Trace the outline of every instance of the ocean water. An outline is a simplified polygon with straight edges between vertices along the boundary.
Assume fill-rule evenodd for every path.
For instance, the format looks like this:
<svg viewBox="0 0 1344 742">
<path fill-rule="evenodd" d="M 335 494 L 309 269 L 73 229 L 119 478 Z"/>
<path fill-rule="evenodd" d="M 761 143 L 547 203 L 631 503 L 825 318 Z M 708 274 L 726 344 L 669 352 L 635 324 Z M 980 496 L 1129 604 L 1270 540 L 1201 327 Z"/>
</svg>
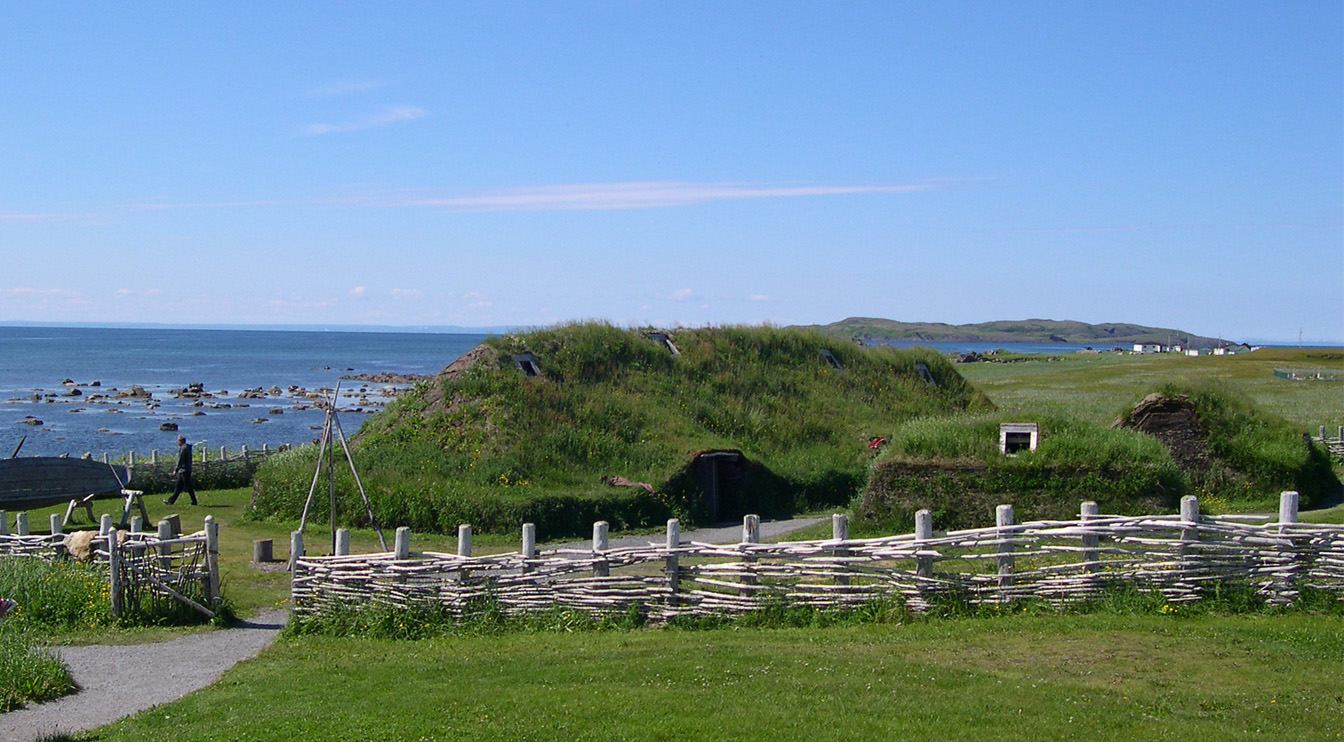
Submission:
<svg viewBox="0 0 1344 742">
<path fill-rule="evenodd" d="M 485 338 L 484 334 L 14 327 L 0 326 L 0 457 L 7 457 L 22 440 L 20 455 L 123 456 L 128 450 L 144 456 L 150 451 L 172 452 L 179 433 L 196 445 L 215 449 L 303 443 L 318 437 L 324 414 L 305 399 L 287 392 L 292 384 L 308 390 L 336 386 L 341 375 L 385 372 L 427 375 L 436 373 Z M 341 423 L 347 435 L 353 434 L 366 417 L 389 400 L 379 382 L 341 382 Z M 1085 346 L 1072 344 L 932 343 L 892 343 L 897 346 L 926 345 L 944 352 L 986 351 L 1001 347 L 1020 352 L 1074 352 Z M 89 400 L 93 394 L 111 395 L 138 383 L 153 395 L 154 408 L 142 400 L 115 399 Z M 196 401 L 173 396 L 172 390 L 200 383 L 213 397 Z M 279 387 L 285 393 L 263 399 L 239 398 L 244 389 Z M 159 430 L 165 421 L 178 424 L 178 431 Z"/>
<path fill-rule="evenodd" d="M 25 327 L 0 327 L 0 458 L 9 456 L 22 439 L 20 455 L 123 456 L 129 449 L 138 455 L 175 450 L 177 434 L 210 448 L 306 443 L 317 436 L 325 413 L 316 408 L 299 409 L 312 403 L 287 391 L 292 384 L 310 390 L 341 385 L 340 420 L 347 435 L 353 434 L 368 414 L 390 399 L 382 394 L 386 384 L 338 380 L 341 375 L 370 373 L 435 374 L 487 336 L 478 334 L 440 334 Z M 109 399 L 90 401 L 92 394 L 111 395 L 136 383 L 145 388 L 158 406 L 151 409 L 143 400 Z M 200 382 L 212 396 L 193 407 L 194 400 L 174 397 L 170 391 Z M 263 399 L 241 399 L 243 390 L 275 386 L 287 392 Z M 177 432 L 159 430 L 165 421 L 178 424 Z M 42 420 L 40 425 L 24 424 L 25 418 Z M 67 378 L 78 386 L 63 385 Z"/>
</svg>

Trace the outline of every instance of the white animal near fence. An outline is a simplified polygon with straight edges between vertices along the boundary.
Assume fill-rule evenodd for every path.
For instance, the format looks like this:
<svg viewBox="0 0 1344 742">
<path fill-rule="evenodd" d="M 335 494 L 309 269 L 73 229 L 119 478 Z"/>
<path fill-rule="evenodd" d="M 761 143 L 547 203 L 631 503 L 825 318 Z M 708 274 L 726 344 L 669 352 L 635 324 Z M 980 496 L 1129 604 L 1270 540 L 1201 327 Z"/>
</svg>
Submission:
<svg viewBox="0 0 1344 742">
<path fill-rule="evenodd" d="M 832 539 L 761 544 L 757 538 L 759 518 L 747 515 L 741 544 L 723 545 L 681 541 L 677 520 L 669 521 L 665 541 L 635 548 L 607 548 L 605 523 L 595 524 L 592 549 L 559 549 L 537 552 L 532 524 L 524 525 L 522 549 L 513 553 L 471 556 L 469 525 L 460 528 L 458 553 L 409 553 L 409 530 L 399 528 L 393 553 L 303 557 L 301 535 L 294 533 L 291 589 L 293 610 L 302 616 L 369 604 L 408 608 L 436 605 L 462 618 L 485 606 L 515 614 L 561 607 L 598 613 L 628 610 L 632 605 L 656 622 L 679 616 L 730 615 L 782 604 L 831 609 L 854 608 L 874 601 L 897 600 L 919 612 L 945 596 L 973 604 L 1000 605 L 1031 598 L 1061 605 L 1091 600 L 1116 585 L 1159 594 L 1175 604 L 1238 586 L 1254 591 L 1270 604 L 1292 604 L 1303 590 L 1326 590 L 1344 600 L 1344 525 L 1299 524 L 1296 491 L 1282 494 L 1279 517 L 1201 516 L 1196 497 L 1184 498 L 1180 515 L 1120 516 L 1098 514 L 1095 503 L 1084 503 L 1078 520 L 1014 523 L 1011 505 L 998 506 L 995 527 L 935 533 L 928 510 L 917 513 L 915 534 L 850 540 L 845 515 L 834 515 Z"/>
<path fill-rule="evenodd" d="M 111 610 L 114 615 L 172 601 L 186 605 L 210 618 L 220 598 L 218 559 L 218 526 L 211 515 L 205 517 L 202 530 L 184 535 L 175 533 L 174 522 L 166 519 L 159 522 L 156 531 L 143 531 L 141 517 L 131 518 L 129 532 L 113 529 L 111 515 L 104 514 L 95 536 L 86 531 L 63 534 L 59 515 L 50 515 L 50 534 L 29 534 L 27 512 L 15 514 L 14 533 L 10 534 L 6 513 L 0 510 L 0 558 L 37 558 L 51 560 L 71 556 L 103 566 L 109 583 Z"/>
</svg>

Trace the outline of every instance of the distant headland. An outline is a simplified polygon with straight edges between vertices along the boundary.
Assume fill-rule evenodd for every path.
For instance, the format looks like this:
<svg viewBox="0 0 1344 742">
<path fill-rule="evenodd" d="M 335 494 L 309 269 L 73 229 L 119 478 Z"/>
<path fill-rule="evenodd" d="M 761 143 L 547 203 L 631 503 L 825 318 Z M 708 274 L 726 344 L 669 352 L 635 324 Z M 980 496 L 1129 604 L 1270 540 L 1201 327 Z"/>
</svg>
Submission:
<svg viewBox="0 0 1344 742">
<path fill-rule="evenodd" d="M 957 325 L 941 323 L 907 322 L 879 318 L 852 317 L 829 324 L 804 326 L 832 336 L 869 341 L 1047 343 L 1051 342 L 1100 346 L 1120 346 L 1144 343 L 1209 347 L 1237 344 L 1233 341 L 1196 335 L 1180 329 L 1151 327 L 1125 323 L 1090 324 L 1078 321 L 1037 319 L 998 321 Z"/>
</svg>

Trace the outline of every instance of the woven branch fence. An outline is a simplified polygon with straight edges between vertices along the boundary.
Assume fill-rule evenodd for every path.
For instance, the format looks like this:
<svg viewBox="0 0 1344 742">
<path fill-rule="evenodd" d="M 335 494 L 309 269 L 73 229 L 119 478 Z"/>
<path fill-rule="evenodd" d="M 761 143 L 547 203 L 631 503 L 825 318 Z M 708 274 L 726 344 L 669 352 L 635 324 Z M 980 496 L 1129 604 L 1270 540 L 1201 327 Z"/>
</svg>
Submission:
<svg viewBox="0 0 1344 742">
<path fill-rule="evenodd" d="M 98 534 L 91 541 L 90 561 L 103 567 L 109 583 L 112 614 L 162 615 L 184 605 L 208 617 L 213 617 L 219 602 L 218 527 L 212 516 L 206 516 L 201 530 L 190 534 L 178 534 L 175 520 L 166 519 L 159 522 L 155 531 L 143 531 L 140 517 L 131 518 L 129 531 L 117 531 L 112 526 L 112 515 L 103 514 Z M 26 513 L 16 513 L 14 533 L 10 533 L 4 511 L 0 511 L 0 558 L 35 558 L 50 561 L 69 558 L 58 514 L 50 515 L 50 534 L 30 534 Z"/>
<path fill-rule="evenodd" d="M 1188 602 L 1235 585 L 1253 589 L 1269 604 L 1291 604 L 1305 588 L 1331 591 L 1344 600 L 1344 526 L 1297 523 L 1297 492 L 1283 493 L 1279 518 L 1201 516 L 1194 496 L 1183 499 L 1181 515 L 1115 516 L 1098 514 L 1095 503 L 1084 503 L 1078 520 L 1013 523 L 1011 505 L 998 506 L 995 527 L 934 533 L 929 511 L 919 511 L 914 534 L 850 540 L 845 515 L 833 516 L 833 539 L 758 544 L 759 517 L 746 516 L 742 543 L 725 545 L 681 541 L 677 521 L 669 521 L 666 541 L 636 548 L 607 548 L 606 522 L 595 523 L 592 549 L 536 550 L 532 524 L 525 525 L 520 552 L 471 556 L 469 525 L 459 528 L 458 554 L 409 552 L 409 530 L 399 529 L 392 553 L 349 555 L 338 532 L 336 556 L 291 556 L 293 610 L 304 616 L 371 604 L 407 608 L 437 606 L 462 619 L 486 607 L 513 614 L 567 607 L 595 613 L 624 612 L 633 606 L 654 622 L 681 616 L 731 615 L 783 604 L 828 609 L 855 608 L 874 601 L 895 599 L 918 612 L 947 597 L 977 605 L 1041 599 L 1061 606 L 1091 600 L 1117 585 L 1160 594 L 1170 603 Z M 302 534 L 292 534 L 291 554 L 302 555 Z"/>
</svg>

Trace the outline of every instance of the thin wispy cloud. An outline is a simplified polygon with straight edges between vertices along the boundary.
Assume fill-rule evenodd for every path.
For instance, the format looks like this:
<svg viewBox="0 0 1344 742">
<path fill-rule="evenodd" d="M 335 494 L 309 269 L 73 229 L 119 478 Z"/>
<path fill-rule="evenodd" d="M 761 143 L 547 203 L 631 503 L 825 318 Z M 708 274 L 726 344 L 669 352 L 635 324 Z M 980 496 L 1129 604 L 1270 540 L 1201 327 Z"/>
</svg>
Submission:
<svg viewBox="0 0 1344 742">
<path fill-rule="evenodd" d="M 89 214 L 50 212 L 32 212 L 0 211 L 0 222 L 59 222 L 81 220 L 90 218 Z"/>
<path fill-rule="evenodd" d="M 571 184 L 458 192 L 453 194 L 401 189 L 351 191 L 341 195 L 288 198 L 264 198 L 200 201 L 145 200 L 111 206 L 100 213 L 0 212 L 0 221 L 60 221 L 104 219 L 126 213 L 197 209 L 225 209 L 319 205 L 367 208 L 435 208 L 461 212 L 511 212 L 607 210 L 667 208 L 733 200 L 911 193 L 930 190 L 978 178 L 944 178 L 904 184 L 870 185 L 831 185 L 780 183 L 738 182 L 649 181 Z M 421 117 L 425 112 L 412 108 L 408 113 L 379 117 L 358 125 L 332 125 L 321 133 L 353 130 Z"/>
<path fill-rule="evenodd" d="M 399 123 L 417 120 L 428 115 L 426 110 L 412 106 L 395 106 L 376 114 L 341 123 L 315 123 L 304 127 L 303 133 L 307 135 L 322 135 L 336 133 L 344 133 L 372 129 Z"/>
<path fill-rule="evenodd" d="M 368 92 L 382 88 L 389 84 L 385 81 L 369 78 L 353 78 L 349 79 L 338 80 L 307 91 L 310 98 L 328 98 Z"/>
<path fill-rule="evenodd" d="M 18 296 L 66 296 L 73 297 L 79 295 L 75 291 L 67 289 L 55 288 L 13 287 L 0 289 L 0 293 Z"/>
<path fill-rule="evenodd" d="M 366 291 L 366 286 L 361 285 L 351 288 L 347 293 L 352 296 L 360 296 L 364 295 Z"/>
<path fill-rule="evenodd" d="M 474 193 L 442 195 L 408 192 L 370 192 L 351 196 L 352 201 L 381 206 L 436 207 L 468 212 L 570 210 L 601 210 L 663 208 L 733 200 L 875 194 L 909 193 L 929 190 L 944 185 L 946 180 L 890 185 L 839 185 L 733 182 L 632 181 L 623 182 L 570 184 L 504 189 Z"/>
<path fill-rule="evenodd" d="M 670 293 L 668 298 L 679 301 L 684 301 L 692 299 L 695 295 L 695 292 L 689 288 L 681 288 Z"/>
<path fill-rule="evenodd" d="M 409 288 L 394 288 L 389 292 L 392 296 L 400 298 L 412 298 L 421 296 L 423 292 L 419 289 Z"/>
</svg>

